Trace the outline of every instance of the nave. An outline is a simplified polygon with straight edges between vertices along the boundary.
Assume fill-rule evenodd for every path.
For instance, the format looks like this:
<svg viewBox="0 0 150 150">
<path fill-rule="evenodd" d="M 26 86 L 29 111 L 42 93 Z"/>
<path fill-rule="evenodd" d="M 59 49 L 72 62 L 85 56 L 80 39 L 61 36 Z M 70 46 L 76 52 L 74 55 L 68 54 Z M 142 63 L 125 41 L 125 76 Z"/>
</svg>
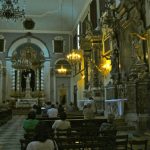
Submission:
<svg viewBox="0 0 150 150">
<path fill-rule="evenodd" d="M 0 150 L 20 150 L 20 144 L 19 139 L 23 137 L 23 132 L 24 132 L 22 127 L 22 123 L 25 117 L 26 116 L 20 115 L 16 115 L 14 116 L 13 116 L 11 120 L 10 120 L 5 124 L 1 126 L 0 127 Z"/>
</svg>

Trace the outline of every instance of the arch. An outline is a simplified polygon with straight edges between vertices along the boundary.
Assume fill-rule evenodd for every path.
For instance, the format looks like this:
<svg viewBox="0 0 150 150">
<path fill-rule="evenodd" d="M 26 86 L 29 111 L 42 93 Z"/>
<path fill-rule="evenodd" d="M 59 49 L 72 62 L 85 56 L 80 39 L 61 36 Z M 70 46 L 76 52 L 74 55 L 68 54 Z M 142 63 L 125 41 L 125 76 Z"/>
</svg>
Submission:
<svg viewBox="0 0 150 150">
<path fill-rule="evenodd" d="M 3 65 L 2 61 L 0 59 L 0 71 L 2 69 Z"/>
<path fill-rule="evenodd" d="M 71 70 L 71 65 L 70 64 L 67 60 L 63 58 L 60 58 L 56 60 L 55 63 L 55 69 L 57 65 L 58 66 L 63 65 L 67 67 L 67 69 Z"/>
<path fill-rule="evenodd" d="M 60 61 L 65 61 L 69 63 L 67 59 L 63 58 L 59 58 L 55 61 L 55 65 Z"/>
<path fill-rule="evenodd" d="M 50 58 L 49 50 L 48 49 L 45 44 L 41 41 L 35 38 L 31 37 L 30 38 L 30 43 L 37 45 L 41 50 L 43 53 L 45 58 Z M 24 38 L 19 39 L 13 43 L 12 44 L 9 49 L 8 52 L 8 57 L 11 57 L 13 53 L 20 45 L 28 43 L 29 39 L 28 37 L 24 37 Z"/>
</svg>

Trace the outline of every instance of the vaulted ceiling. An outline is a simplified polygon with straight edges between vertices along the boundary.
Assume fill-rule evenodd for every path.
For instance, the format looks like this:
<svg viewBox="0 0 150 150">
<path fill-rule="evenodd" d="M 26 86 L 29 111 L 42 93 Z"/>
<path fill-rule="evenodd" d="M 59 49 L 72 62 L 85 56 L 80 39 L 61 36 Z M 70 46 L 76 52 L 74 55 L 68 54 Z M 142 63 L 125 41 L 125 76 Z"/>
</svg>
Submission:
<svg viewBox="0 0 150 150">
<path fill-rule="evenodd" d="M 35 26 L 32 32 L 43 33 L 52 33 L 63 32 L 68 33 L 72 31 L 78 20 L 83 13 L 87 7 L 91 0 L 23 0 L 21 1 L 25 1 L 25 17 L 27 18 L 31 18 L 35 22 Z M 26 32 L 25 28 L 23 26 L 23 20 L 17 20 L 16 22 L 11 20 L 8 20 L 0 18 L 0 32 Z"/>
</svg>

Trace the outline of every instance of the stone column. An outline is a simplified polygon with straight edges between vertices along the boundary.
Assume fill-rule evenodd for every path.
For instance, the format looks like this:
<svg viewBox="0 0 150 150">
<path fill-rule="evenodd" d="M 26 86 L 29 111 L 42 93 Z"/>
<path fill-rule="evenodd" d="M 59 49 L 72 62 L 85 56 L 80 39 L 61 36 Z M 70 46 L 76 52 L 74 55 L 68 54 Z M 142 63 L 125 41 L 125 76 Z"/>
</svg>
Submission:
<svg viewBox="0 0 150 150">
<path fill-rule="evenodd" d="M 96 41 L 97 39 L 94 41 L 94 39 L 92 44 L 93 48 L 92 53 L 91 59 L 92 58 L 91 68 L 92 70 L 91 74 L 92 86 L 94 88 L 98 88 L 99 87 L 100 77 L 98 67 L 100 63 L 100 59 L 99 61 L 100 57 L 100 51 L 99 53 L 100 45 L 100 41 Z"/>
<path fill-rule="evenodd" d="M 150 114 L 150 99 L 149 101 L 150 95 L 150 79 L 144 79 L 146 80 L 139 81 L 137 85 L 137 111 L 139 119 L 139 128 L 140 132 L 141 130 L 143 131 L 148 129 L 149 128 Z"/>
<path fill-rule="evenodd" d="M 126 121 L 132 125 L 135 125 L 139 131 L 146 130 L 148 127 L 149 129 L 148 123 L 150 120 L 150 103 L 149 99 L 150 95 L 149 89 L 150 91 L 150 79 L 146 79 L 146 80 L 137 81 L 137 82 L 128 83 L 127 88 L 127 99 L 128 99 L 126 107 Z"/>
<path fill-rule="evenodd" d="M 11 90 L 14 91 L 15 91 L 15 71 L 13 67 L 12 70 L 12 79 Z"/>
<path fill-rule="evenodd" d="M 150 38 L 149 37 L 147 42 L 148 44 L 148 58 L 150 58 Z M 148 59 L 149 69 L 150 71 L 150 59 Z M 148 31 L 148 35 L 150 35 L 150 28 Z"/>
<path fill-rule="evenodd" d="M 1 82 L 0 87 L 0 103 L 2 103 L 2 64 L 0 64 L 0 84 Z"/>
<path fill-rule="evenodd" d="M 17 70 L 17 90 L 19 93 L 20 87 L 20 70 Z"/>
<path fill-rule="evenodd" d="M 35 90 L 39 91 L 39 69 L 37 69 L 36 74 L 36 87 L 37 89 Z"/>
<path fill-rule="evenodd" d="M 138 120 L 137 109 L 137 105 L 136 101 L 137 97 L 137 83 L 135 82 L 129 82 L 127 85 L 127 103 L 125 105 L 125 112 L 126 116 L 125 114 L 125 119 L 128 124 L 129 125 L 134 126 L 137 130 L 138 126 Z"/>
<path fill-rule="evenodd" d="M 44 72 L 42 67 L 41 70 L 41 80 L 40 78 L 41 82 L 41 91 L 45 90 L 44 89 Z"/>
</svg>

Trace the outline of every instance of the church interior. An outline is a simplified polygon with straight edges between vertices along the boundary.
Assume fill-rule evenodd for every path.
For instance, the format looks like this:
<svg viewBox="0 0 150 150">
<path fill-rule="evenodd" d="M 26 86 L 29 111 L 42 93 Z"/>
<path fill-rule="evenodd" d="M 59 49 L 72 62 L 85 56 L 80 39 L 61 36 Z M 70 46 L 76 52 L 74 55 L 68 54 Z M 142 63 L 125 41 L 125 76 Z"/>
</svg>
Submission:
<svg viewBox="0 0 150 150">
<path fill-rule="evenodd" d="M 128 134 L 125 150 L 133 149 L 131 146 L 134 141 L 145 142 L 146 150 L 150 150 L 150 54 L 150 0 L 42 0 L 34 0 L 30 1 L 24 0 L 0 0 L 0 150 L 26 150 L 23 145 L 28 141 L 24 137 L 23 121 L 34 105 L 39 106 L 41 113 L 45 109 L 48 104 L 57 105 L 62 105 L 72 126 L 78 128 L 87 123 L 87 120 L 97 129 L 103 121 L 105 122 L 110 114 L 114 115 L 117 128 L 117 132 Z M 89 103 L 94 103 L 96 109 L 94 118 L 88 119 L 84 119 L 84 107 Z M 46 120 L 41 114 L 37 114 L 37 119 L 42 120 Z M 47 117 L 50 123 L 55 120 Z M 60 150 L 69 150 L 62 146 Z M 73 112 L 68 108 L 73 105 Z M 104 150 L 113 150 L 106 147 Z M 138 146 L 134 150 L 142 147 Z M 95 147 L 89 147 L 91 150 Z"/>
</svg>

